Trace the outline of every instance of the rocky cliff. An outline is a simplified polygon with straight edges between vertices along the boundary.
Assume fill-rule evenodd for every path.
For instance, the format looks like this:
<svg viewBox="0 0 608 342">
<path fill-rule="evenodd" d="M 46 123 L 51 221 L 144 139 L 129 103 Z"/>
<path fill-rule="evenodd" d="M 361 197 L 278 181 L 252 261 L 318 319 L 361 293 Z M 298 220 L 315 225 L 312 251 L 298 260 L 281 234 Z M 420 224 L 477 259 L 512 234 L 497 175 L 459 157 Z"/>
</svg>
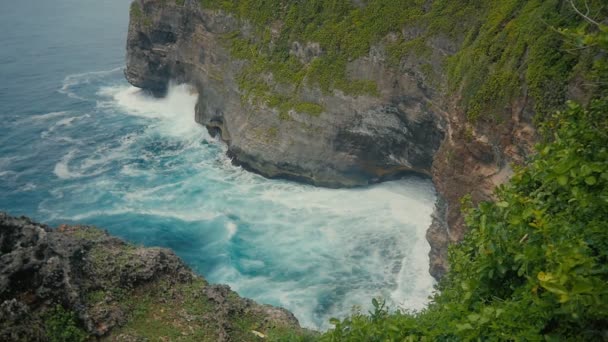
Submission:
<svg viewBox="0 0 608 342">
<path fill-rule="evenodd" d="M 286 33 L 289 18 L 265 18 L 265 26 L 247 17 L 247 10 L 225 1 L 225 9 L 215 1 L 136 0 L 132 7 L 128 38 L 126 78 L 132 84 L 162 96 L 171 81 L 192 84 L 199 94 L 195 120 L 226 141 L 234 162 L 266 176 L 288 178 L 331 187 L 358 186 L 396 177 L 411 172 L 432 177 L 442 198 L 428 236 L 431 246 L 431 273 L 438 279 L 446 270 L 447 245 L 462 238 L 464 227 L 460 211 L 460 199 L 469 193 L 475 202 L 490 198 L 494 188 L 509 178 L 512 164 L 522 162 L 536 138 L 532 118 L 539 104 L 531 94 L 552 90 L 557 103 L 569 96 L 561 79 L 541 80 L 529 87 L 524 77 L 537 77 L 524 69 L 534 67 L 537 59 L 544 63 L 557 63 L 562 61 L 543 61 L 533 44 L 546 31 L 536 23 L 511 35 L 508 23 L 516 18 L 551 11 L 541 7 L 554 5 L 511 4 L 505 8 L 446 5 L 445 1 L 428 1 L 411 7 L 420 16 L 383 34 L 360 55 L 344 57 L 342 86 L 329 87 L 336 69 L 323 79 L 310 70 L 327 70 L 318 66 L 327 61 L 332 68 L 332 50 L 315 41 L 296 41 L 297 33 Z M 515 39 L 513 45 L 522 44 L 504 64 L 511 76 L 498 73 L 510 39 Z M 469 70 L 455 84 L 445 64 L 456 59 L 454 71 Z M 362 13 L 371 6 L 368 2 L 352 1 L 353 13 Z M 268 10 L 276 14 L 299 10 L 279 2 L 282 6 Z M 272 55 L 282 55 L 285 62 L 272 70 Z M 354 15 L 352 30 L 359 30 L 356 20 L 366 18 Z M 493 115 L 479 117 L 479 112 L 495 110 Z M 466 46 L 479 55 L 462 54 Z M 562 4 L 550 9 L 565 12 L 567 8 Z M 430 24 L 432 20 L 443 23 L 440 29 Z M 271 51 L 268 59 L 258 51 Z M 576 63 L 568 62 L 566 69 L 571 70 Z M 554 44 L 551 35 L 544 44 Z M 493 26 L 485 31 L 486 20 Z M 240 9 L 240 16 L 230 12 Z M 531 40 L 520 42 L 518 36 Z M 577 93 L 574 85 L 568 92 Z"/>
<path fill-rule="evenodd" d="M 110 236 L 104 231 L 89 226 L 62 226 L 55 230 L 25 218 L 15 218 L 0 212 L 0 341 L 83 341 L 89 338 L 117 341 L 179 340 L 196 341 L 254 341 L 287 331 L 295 337 L 308 333 L 300 328 L 295 317 L 286 310 L 256 303 L 250 300 L 241 298 L 227 286 L 211 285 L 188 269 L 172 251 L 166 249 L 137 247 Z"/>
<path fill-rule="evenodd" d="M 324 109 L 314 114 L 291 110 L 283 116 L 278 110 L 265 103 L 245 101 L 237 79 L 246 62 L 232 57 L 224 36 L 235 31 L 248 32 L 247 23 L 236 19 L 230 14 L 202 9 L 196 3 L 185 6 L 175 6 L 158 1 L 139 1 L 142 17 L 131 20 L 129 32 L 126 76 L 130 84 L 159 93 L 166 91 L 169 81 L 184 82 L 194 85 L 200 94 L 196 111 L 196 121 L 217 133 L 228 143 L 231 154 L 236 162 L 266 176 L 296 179 L 323 186 L 337 187 L 361 185 L 395 176 L 405 172 L 414 172 L 430 175 L 433 157 L 443 139 L 443 131 L 438 121 L 435 106 L 429 95 L 414 76 L 389 70 L 382 65 L 380 56 L 358 60 L 352 64 L 353 77 L 369 79 L 381 83 L 381 96 L 350 96 L 342 94 L 326 94 L 315 88 L 302 88 L 299 95 L 305 103 L 320 103 Z M 313 50 L 295 44 L 293 53 L 315 55 Z"/>
</svg>

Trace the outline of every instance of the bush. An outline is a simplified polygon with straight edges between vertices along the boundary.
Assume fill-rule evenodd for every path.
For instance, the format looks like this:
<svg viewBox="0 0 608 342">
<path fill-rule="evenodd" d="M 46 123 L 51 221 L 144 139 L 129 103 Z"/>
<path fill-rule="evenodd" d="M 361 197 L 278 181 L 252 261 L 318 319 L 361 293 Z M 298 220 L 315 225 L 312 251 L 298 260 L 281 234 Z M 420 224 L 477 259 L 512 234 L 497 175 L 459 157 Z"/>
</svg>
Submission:
<svg viewBox="0 0 608 342">
<path fill-rule="evenodd" d="M 85 342 L 88 338 L 88 334 L 76 324 L 76 315 L 71 311 L 67 311 L 62 306 L 58 305 L 46 313 L 44 319 L 47 338 L 52 342 Z"/>
<path fill-rule="evenodd" d="M 594 100 L 587 108 L 570 102 L 567 109 L 551 116 L 541 128 L 546 141 L 537 146 L 537 153 L 526 166 L 518 170 L 509 183 L 496 189 L 496 202 L 487 202 L 466 211 L 469 231 L 461 244 L 452 246 L 450 253 L 451 270 L 439 286 L 440 291 L 426 310 L 416 314 L 400 313 L 391 314 L 376 302 L 376 312 L 370 316 L 356 315 L 334 323 L 337 327 L 323 336 L 326 341 L 354 340 L 379 341 L 417 340 L 424 337 L 430 340 L 473 340 L 482 337 L 488 340 L 604 340 L 608 330 L 608 193 L 608 99 Z"/>
</svg>

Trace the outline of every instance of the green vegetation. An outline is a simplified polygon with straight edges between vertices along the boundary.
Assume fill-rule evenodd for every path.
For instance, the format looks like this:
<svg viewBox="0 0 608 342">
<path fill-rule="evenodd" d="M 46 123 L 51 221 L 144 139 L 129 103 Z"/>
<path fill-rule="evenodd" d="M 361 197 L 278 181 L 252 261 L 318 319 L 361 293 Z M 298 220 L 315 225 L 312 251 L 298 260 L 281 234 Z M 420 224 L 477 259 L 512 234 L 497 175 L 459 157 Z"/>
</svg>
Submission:
<svg viewBox="0 0 608 342">
<path fill-rule="evenodd" d="M 514 97 L 528 94 L 534 103 L 535 110 L 543 116 L 562 107 L 565 101 L 568 82 L 578 76 L 589 78 L 595 49 L 569 49 L 560 30 L 586 30 L 592 25 L 580 16 L 567 1 L 555 0 L 505 0 L 498 3 L 484 0 L 457 1 L 437 0 L 425 9 L 426 0 L 371 0 L 358 7 L 349 0 L 320 0 L 298 1 L 276 0 L 201 0 L 201 7 L 225 10 L 254 23 L 254 35 L 245 36 L 238 32 L 228 36 L 234 57 L 250 61 L 240 80 L 241 87 L 247 94 L 247 98 L 261 98 L 265 100 L 279 91 L 259 75 L 271 73 L 277 84 L 291 84 L 290 92 L 282 94 L 282 101 L 297 101 L 299 87 L 304 83 L 317 86 L 327 93 L 337 89 L 352 95 L 377 94 L 375 81 L 354 79 L 347 74 L 347 62 L 367 54 L 371 45 L 380 42 L 390 33 L 397 33 L 397 40 L 385 44 L 390 65 L 397 65 L 404 56 L 411 53 L 423 59 L 430 57 L 433 52 L 429 44 L 430 38 L 443 36 L 460 45 L 456 54 L 445 59 L 445 70 L 433 70 L 447 74 L 448 90 L 459 93 L 461 107 L 471 120 L 484 119 L 495 119 L 503 115 Z M 319 43 L 323 53 L 309 61 L 302 61 L 290 52 L 294 41 L 304 45 L 309 42 Z M 602 0 L 574 1 L 597 17 L 606 16 L 608 5 Z M 420 33 L 412 37 L 406 37 L 400 33 L 403 28 L 411 28 Z M 431 75 L 432 68 L 427 65 L 423 73 Z"/>
<path fill-rule="evenodd" d="M 154 341 L 166 340 L 171 341 L 216 341 L 227 337 L 232 341 L 311 341 L 318 335 L 304 331 L 296 331 L 280 325 L 268 327 L 267 316 L 257 313 L 253 310 L 247 310 L 245 305 L 235 292 L 225 297 L 225 302 L 216 303 L 208 300 L 203 291 L 207 284 L 203 279 L 197 278 L 190 282 L 182 283 L 176 283 L 170 279 L 161 279 L 153 283 L 147 284 L 135 290 L 121 300 L 120 305 L 130 313 L 127 324 L 112 332 L 110 339 L 120 336 L 126 336 L 138 340 L 142 339 Z M 254 331 L 267 337 L 267 339 L 256 337 Z"/>
<path fill-rule="evenodd" d="M 92 227 L 79 227 L 76 229 L 71 230 L 71 233 L 75 236 L 82 239 L 89 240 L 93 240 L 93 241 L 103 237 L 107 236 L 105 232 L 103 230 Z"/>
<path fill-rule="evenodd" d="M 60 305 L 58 305 L 44 315 L 45 330 L 49 341 L 52 342 L 63 342 L 67 341 L 74 342 L 83 342 L 87 340 L 88 336 L 85 331 L 78 327 L 75 314 L 71 311 L 66 310 Z"/>
<path fill-rule="evenodd" d="M 178 284 L 165 280 L 142 287 L 122 299 L 121 304 L 131 313 L 127 324 L 113 333 L 114 337 L 123 334 L 130 336 L 152 340 L 215 341 L 217 328 L 206 321 L 210 321 L 205 314 L 210 314 L 211 306 L 200 293 L 206 284 L 203 280 L 199 279 L 190 283 Z"/>
<path fill-rule="evenodd" d="M 134 1 L 134 2 L 131 3 L 130 10 L 130 14 L 131 18 L 140 19 L 143 15 L 140 4 L 139 3 Z"/>
<path fill-rule="evenodd" d="M 502 108 L 508 106 L 513 98 L 525 96 L 525 91 L 534 102 L 534 108 L 539 119 L 561 107 L 565 101 L 568 82 L 575 76 L 585 76 L 590 67 L 587 59 L 595 52 L 575 49 L 568 50 L 566 41 L 556 28 L 569 29 L 587 29 L 589 25 L 573 9 L 567 1 L 551 0 L 510 0 L 497 3 L 486 2 L 480 7 L 460 8 L 459 4 L 453 2 L 452 8 L 446 7 L 448 13 L 455 13 L 457 17 L 461 15 L 470 28 L 465 32 L 465 39 L 462 47 L 456 55 L 448 58 L 447 67 L 450 91 L 461 91 L 463 108 L 470 119 L 497 117 L 503 113 Z M 606 3 L 602 1 L 588 1 L 587 5 L 598 16 L 607 11 Z"/>
<path fill-rule="evenodd" d="M 131 5 L 130 10 L 130 16 L 137 21 L 142 25 L 147 28 L 151 27 L 152 25 L 152 20 L 148 17 L 145 14 L 142 10 L 142 9 L 139 3 L 134 1 Z"/>
<path fill-rule="evenodd" d="M 106 293 L 102 290 L 96 290 L 98 291 L 94 291 L 87 294 L 87 303 L 93 305 L 97 303 L 102 301 L 106 296 Z"/>
<path fill-rule="evenodd" d="M 587 109 L 571 102 L 566 109 L 548 118 L 542 128 L 546 141 L 537 146 L 538 154 L 524 167 L 518 170 L 510 182 L 496 190 L 497 202 L 483 203 L 476 208 L 467 209 L 467 224 L 470 230 L 462 243 L 451 248 L 450 253 L 451 270 L 439 287 L 440 292 L 427 309 L 418 314 L 400 313 L 389 314 L 382 304 L 374 300 L 375 311 L 370 316 L 355 315 L 342 321 L 332 321 L 337 327 L 323 336 L 326 341 L 352 340 L 357 341 L 449 340 L 473 340 L 479 337 L 489 340 L 600 340 L 606 337 L 608 322 L 608 191 L 608 99 L 593 100 Z"/>
</svg>

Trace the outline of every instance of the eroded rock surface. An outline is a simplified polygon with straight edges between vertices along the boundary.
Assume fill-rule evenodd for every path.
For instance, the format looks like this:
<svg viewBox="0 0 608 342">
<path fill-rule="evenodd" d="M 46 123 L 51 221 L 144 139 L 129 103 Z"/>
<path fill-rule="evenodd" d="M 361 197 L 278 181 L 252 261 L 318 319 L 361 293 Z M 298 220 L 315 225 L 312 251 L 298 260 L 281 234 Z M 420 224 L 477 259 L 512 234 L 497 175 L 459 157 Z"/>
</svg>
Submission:
<svg viewBox="0 0 608 342">
<path fill-rule="evenodd" d="M 443 134 L 430 98 L 414 76 L 395 72 L 367 57 L 352 63 L 350 74 L 353 78 L 373 80 L 380 84 L 381 96 L 348 96 L 341 93 L 326 94 L 318 89 L 302 87 L 298 96 L 305 101 L 318 103 L 324 107 L 319 116 L 290 111 L 288 119 L 282 118 L 277 109 L 243 100 L 243 92 L 238 85 L 237 78 L 245 62 L 232 58 L 225 42 L 225 34 L 235 31 L 248 32 L 248 25 L 223 12 L 205 10 L 194 4 L 183 6 L 163 4 L 156 0 L 145 0 L 139 2 L 145 20 L 131 19 L 128 38 L 127 79 L 133 85 L 162 94 L 170 81 L 190 83 L 198 89 L 199 99 L 196 109 L 196 121 L 219 133 L 229 146 L 229 152 L 236 162 L 265 176 L 295 179 L 322 186 L 337 187 L 363 185 L 410 172 L 430 175 L 434 154 L 443 139 Z M 291 53 L 304 61 L 309 61 L 322 52 L 318 44 L 293 42 Z"/>
<path fill-rule="evenodd" d="M 299 327 L 297 319 L 286 310 L 256 303 L 248 299 L 241 298 L 227 286 L 209 285 L 201 278 L 193 273 L 172 251 L 166 249 L 136 247 L 95 228 L 86 226 L 62 226 L 55 230 L 22 217 L 15 218 L 0 212 L 0 341 L 47 341 L 53 336 L 49 326 L 58 305 L 64 312 L 75 313 L 75 325 L 90 335 L 109 340 L 140 341 L 148 339 L 230 341 L 254 340 L 251 330 L 263 333 L 282 327 L 304 333 Z"/>
</svg>

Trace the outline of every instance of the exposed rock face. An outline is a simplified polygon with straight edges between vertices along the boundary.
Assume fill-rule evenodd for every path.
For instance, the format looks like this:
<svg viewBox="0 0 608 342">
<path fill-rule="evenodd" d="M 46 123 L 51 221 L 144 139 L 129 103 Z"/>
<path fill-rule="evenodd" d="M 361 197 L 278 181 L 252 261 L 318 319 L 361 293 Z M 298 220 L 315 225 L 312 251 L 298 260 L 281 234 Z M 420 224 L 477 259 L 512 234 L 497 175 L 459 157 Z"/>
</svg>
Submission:
<svg viewBox="0 0 608 342">
<path fill-rule="evenodd" d="M 510 174 L 509 163 L 524 156 L 534 137 L 527 100 L 514 104 L 513 115 L 501 124 L 480 122 L 476 127 L 468 127 L 465 113 L 456 108 L 457 96 L 445 94 L 446 77 L 442 67 L 444 59 L 458 50 L 460 43 L 439 34 L 425 43 L 432 53 L 422 58 L 412 54 L 403 58 L 399 66 L 391 65 L 385 47 L 397 34 L 409 41 L 422 35 L 421 30 L 415 27 L 405 28 L 400 32 L 390 34 L 372 48 L 367 56 L 349 62 L 346 73 L 354 80 L 372 80 L 378 85 L 379 96 L 348 96 L 339 91 L 327 94 L 312 86 L 303 86 L 297 90 L 301 99 L 321 104 L 324 110 L 319 117 L 290 111 L 290 120 L 281 120 L 278 110 L 244 99 L 236 79 L 246 62 L 232 58 L 225 43 L 225 35 L 236 30 L 245 36 L 254 34 L 250 25 L 223 12 L 201 9 L 198 1 L 187 1 L 182 5 L 156 0 L 135 0 L 142 12 L 136 17 L 132 16 L 129 28 L 126 77 L 131 84 L 162 95 L 170 81 L 191 83 L 198 90 L 199 96 L 196 112 L 196 121 L 221 135 L 236 163 L 266 176 L 288 178 L 331 187 L 357 186 L 392 178 L 410 172 L 431 176 L 445 201 L 445 213 L 428 235 L 432 247 L 431 268 L 446 270 L 447 241 L 459 241 L 464 232 L 459 203 L 461 197 L 472 192 L 474 201 L 488 199 L 495 186 L 505 181 Z M 308 62 L 324 52 L 315 42 L 292 42 L 290 53 L 303 62 Z M 284 84 L 272 90 L 281 93 Z M 443 272 L 433 271 L 438 277 Z"/>
<path fill-rule="evenodd" d="M 395 73 L 370 57 L 352 63 L 352 78 L 374 80 L 380 84 L 381 96 L 347 96 L 338 92 L 328 95 L 315 88 L 302 89 L 300 96 L 306 101 L 319 103 L 325 108 L 319 117 L 292 111 L 290 120 L 281 119 L 278 110 L 243 100 L 236 79 L 245 62 L 232 59 L 222 36 L 237 29 L 245 33 L 248 29 L 247 25 L 224 13 L 199 9 L 198 3 L 184 6 L 163 5 L 157 0 L 139 1 L 145 20 L 131 20 L 128 38 L 127 79 L 133 85 L 160 93 L 165 90 L 169 81 L 186 82 L 196 86 L 200 96 L 196 110 L 196 121 L 221 134 L 236 162 L 269 177 L 292 178 L 324 186 L 335 187 L 363 185 L 407 172 L 414 172 L 430 175 L 433 157 L 444 136 L 430 99 L 414 77 L 406 73 Z M 291 53 L 306 61 L 321 53 L 319 44 L 294 42 Z"/>
<path fill-rule="evenodd" d="M 137 319 L 149 319 L 146 314 L 158 320 L 151 325 L 162 325 L 169 321 L 173 330 L 183 329 L 184 337 L 193 334 L 217 341 L 240 341 L 237 334 L 250 334 L 250 330 L 244 332 L 239 319 L 247 318 L 254 328 L 262 331 L 278 326 L 300 330 L 296 317 L 286 310 L 256 303 L 239 297 L 226 286 L 207 285 L 204 280 L 192 273 L 172 251 L 158 248 L 137 248 L 92 227 L 78 226 L 63 226 L 56 230 L 24 218 L 14 218 L 0 212 L 0 341 L 45 341 L 49 338 L 46 323 L 49 313 L 58 305 L 76 314 L 79 326 L 91 335 L 111 339 L 138 341 L 146 336 L 139 324 L 122 331 L 117 329 Z M 163 321 L 162 312 L 180 311 Z M 188 322 L 188 330 L 177 323 Z M 183 308 L 190 304 L 193 314 Z M 154 298 L 145 297 L 156 292 Z"/>
</svg>

